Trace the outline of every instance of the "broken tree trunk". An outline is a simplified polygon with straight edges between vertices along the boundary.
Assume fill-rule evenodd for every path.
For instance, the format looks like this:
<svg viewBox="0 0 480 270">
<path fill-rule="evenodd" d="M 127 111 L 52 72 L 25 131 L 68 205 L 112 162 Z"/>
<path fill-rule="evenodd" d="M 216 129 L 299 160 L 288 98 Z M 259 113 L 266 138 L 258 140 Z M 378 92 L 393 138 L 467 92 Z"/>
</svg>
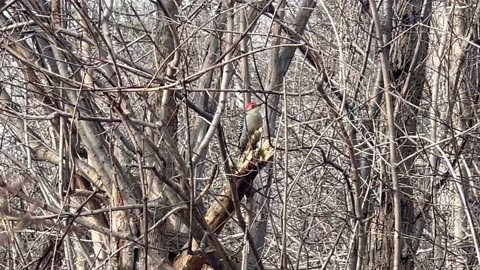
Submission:
<svg viewBox="0 0 480 270">
<path fill-rule="evenodd" d="M 228 220 L 235 211 L 234 200 L 234 193 L 236 193 L 240 201 L 250 189 L 253 181 L 261 169 L 266 166 L 273 156 L 274 150 L 267 140 L 260 149 L 247 151 L 244 157 L 238 165 L 238 169 L 232 177 L 235 184 L 225 186 L 221 195 L 212 203 L 205 216 L 206 221 L 210 230 L 210 236 L 215 237 L 219 234 Z M 203 238 L 201 244 L 194 240 L 192 244 L 192 250 L 186 250 L 179 254 L 175 260 L 174 265 L 174 269 L 191 270 L 200 270 L 205 263 L 208 262 L 211 252 L 204 242 Z"/>
</svg>

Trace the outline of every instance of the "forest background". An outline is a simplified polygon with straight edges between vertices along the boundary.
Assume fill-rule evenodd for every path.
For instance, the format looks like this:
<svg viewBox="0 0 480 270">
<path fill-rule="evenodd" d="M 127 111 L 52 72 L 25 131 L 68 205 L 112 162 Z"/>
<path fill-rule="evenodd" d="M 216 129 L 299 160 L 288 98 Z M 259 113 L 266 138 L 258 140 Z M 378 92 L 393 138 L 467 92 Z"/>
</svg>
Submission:
<svg viewBox="0 0 480 270">
<path fill-rule="evenodd" d="M 110 0 L 92 1 L 62 0 L 1 0 L 0 5 L 0 267 L 10 269 L 477 269 L 480 261 L 479 224 L 479 101 L 479 3 L 474 1 L 394 0 L 265 1 L 167 0 L 148 1 Z M 259 148 L 238 151 L 238 131 L 245 103 L 252 100 L 263 104 L 264 126 Z"/>
</svg>

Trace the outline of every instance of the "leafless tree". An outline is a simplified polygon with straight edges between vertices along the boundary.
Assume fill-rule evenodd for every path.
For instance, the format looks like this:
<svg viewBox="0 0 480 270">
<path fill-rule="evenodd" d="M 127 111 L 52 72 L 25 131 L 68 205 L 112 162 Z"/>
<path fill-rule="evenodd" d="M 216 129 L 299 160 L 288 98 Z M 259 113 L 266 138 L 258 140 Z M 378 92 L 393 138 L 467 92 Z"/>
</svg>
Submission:
<svg viewBox="0 0 480 270">
<path fill-rule="evenodd" d="M 166 0 L 44 1 L 14 0 L 1 2 L 0 136 L 1 266 L 6 269 L 359 269 L 477 269 L 480 263 L 479 222 L 479 117 L 479 4 L 475 2 L 413 0 L 409 1 L 219 0 L 192 1 Z M 238 131 L 245 104 L 253 99 L 262 105 L 264 127 L 253 135 L 261 141 L 240 151 L 238 147 Z"/>
</svg>

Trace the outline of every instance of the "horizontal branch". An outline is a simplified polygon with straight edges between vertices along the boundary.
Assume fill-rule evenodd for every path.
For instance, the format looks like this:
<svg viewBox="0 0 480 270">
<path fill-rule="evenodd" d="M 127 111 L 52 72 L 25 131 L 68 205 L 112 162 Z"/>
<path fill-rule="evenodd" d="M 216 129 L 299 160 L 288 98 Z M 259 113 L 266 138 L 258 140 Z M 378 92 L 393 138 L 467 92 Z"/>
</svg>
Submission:
<svg viewBox="0 0 480 270">
<path fill-rule="evenodd" d="M 119 123 L 124 121 L 120 118 L 102 117 L 95 117 L 89 116 L 73 115 L 65 112 L 59 111 L 54 112 L 47 115 L 37 115 L 37 116 L 22 114 L 15 111 L 2 108 L 0 108 L 0 111 L 8 113 L 12 117 L 17 117 L 24 120 L 52 120 L 60 117 L 78 120 L 82 121 L 103 122 L 115 122 Z M 153 128 L 160 128 L 164 125 L 160 122 L 153 123 L 134 119 L 129 119 L 134 123 L 143 126 Z"/>
</svg>

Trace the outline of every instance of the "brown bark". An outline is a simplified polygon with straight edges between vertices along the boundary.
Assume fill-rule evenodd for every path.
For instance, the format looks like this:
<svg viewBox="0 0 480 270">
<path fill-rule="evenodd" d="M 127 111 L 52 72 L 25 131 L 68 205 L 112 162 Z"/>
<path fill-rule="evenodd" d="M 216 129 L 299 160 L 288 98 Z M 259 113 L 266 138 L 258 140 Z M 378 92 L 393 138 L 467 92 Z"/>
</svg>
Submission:
<svg viewBox="0 0 480 270">
<path fill-rule="evenodd" d="M 417 22 L 422 22 L 429 15 L 421 16 L 422 12 L 429 14 L 428 3 L 426 9 L 422 9 L 424 2 L 417 0 L 400 2 L 395 6 L 387 7 L 401 12 L 398 16 L 402 18 L 412 18 L 412 21 L 406 21 L 399 25 L 393 35 L 392 52 L 390 63 L 393 84 L 397 86 L 394 90 L 402 98 L 396 99 L 394 111 L 395 117 L 396 132 L 395 136 L 397 145 L 398 161 L 402 160 L 416 151 L 416 145 L 409 139 L 398 139 L 400 136 L 404 138 L 409 135 L 415 135 L 417 131 L 418 106 L 422 97 L 425 80 L 425 72 L 424 61 L 428 48 L 428 37 L 425 32 L 408 30 Z M 392 269 L 394 254 L 393 249 L 395 241 L 394 237 L 395 231 L 394 226 L 393 191 L 390 187 L 390 179 L 385 179 L 382 188 L 384 189 L 382 207 L 376 211 L 377 219 L 373 224 L 372 229 L 373 238 L 369 260 L 370 266 L 380 269 Z M 400 190 L 400 233 L 402 237 L 400 243 L 400 255 L 398 269 L 413 269 L 415 253 L 413 252 L 412 239 L 415 233 L 414 218 L 414 205 L 412 199 L 413 192 L 411 179 L 413 159 L 409 159 L 398 167 Z M 396 164 L 389 164 L 385 166 L 396 166 Z"/>
<path fill-rule="evenodd" d="M 234 190 L 231 189 L 232 185 L 226 185 L 221 195 L 217 197 L 215 201 L 208 210 L 205 216 L 206 221 L 213 237 L 221 233 L 224 226 L 235 210 L 233 192 L 235 192 L 240 201 L 250 189 L 253 181 L 261 169 L 267 165 L 269 160 L 273 157 L 274 150 L 267 141 L 258 151 L 248 151 L 245 156 L 245 159 L 238 165 L 238 169 L 230 179 L 235 183 Z M 175 269 L 179 269 L 200 270 L 208 259 L 208 249 L 202 247 L 206 243 L 199 243 L 195 241 L 192 244 L 192 251 L 187 250 L 178 255 L 174 264 Z"/>
</svg>

